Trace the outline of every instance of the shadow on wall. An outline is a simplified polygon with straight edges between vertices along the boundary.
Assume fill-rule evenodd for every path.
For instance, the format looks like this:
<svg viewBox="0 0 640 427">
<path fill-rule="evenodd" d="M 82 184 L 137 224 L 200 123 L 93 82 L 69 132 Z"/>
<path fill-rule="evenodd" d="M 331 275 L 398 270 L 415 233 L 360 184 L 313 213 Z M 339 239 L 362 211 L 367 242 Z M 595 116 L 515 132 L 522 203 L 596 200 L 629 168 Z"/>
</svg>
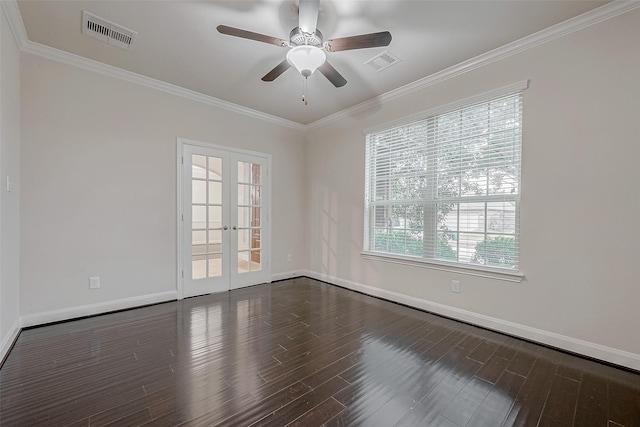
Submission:
<svg viewBox="0 0 640 427">
<path fill-rule="evenodd" d="M 336 192 L 323 185 L 315 187 L 314 196 L 319 196 L 314 198 L 314 200 L 321 200 L 322 205 L 320 222 L 321 226 L 321 234 L 320 238 L 321 250 L 321 267 L 319 272 L 334 277 L 338 275 L 337 256 L 338 232 L 338 196 Z"/>
<path fill-rule="evenodd" d="M 375 277 L 379 274 L 375 265 L 368 265 L 363 273 L 361 262 L 355 262 L 355 256 L 359 259 L 363 242 L 363 207 L 351 202 L 342 203 L 349 206 L 349 222 L 344 219 L 339 223 L 339 212 L 343 212 L 344 208 L 340 209 L 340 203 L 337 191 L 332 190 L 324 184 L 316 183 L 312 185 L 313 199 L 311 226 L 311 242 L 312 270 L 322 275 L 338 279 L 367 283 L 367 278 Z M 345 243 L 349 242 L 349 246 L 342 249 L 348 252 L 339 252 L 339 232 L 342 236 L 341 240 Z M 319 228 L 313 225 L 320 224 Z M 317 208 L 320 203 L 321 209 Z M 321 260 L 319 264 L 317 260 Z"/>
<path fill-rule="evenodd" d="M 349 221 L 343 220 L 339 223 L 339 212 L 344 211 L 340 206 L 338 192 L 321 183 L 314 183 L 312 187 L 312 214 L 310 227 L 312 247 L 311 251 L 312 261 L 311 269 L 318 273 L 334 278 L 351 280 L 356 282 L 367 279 L 363 275 L 362 265 L 352 260 L 353 256 L 359 258 L 363 248 L 363 234 L 364 230 L 363 217 L 364 213 L 363 207 L 352 202 L 344 203 L 349 205 Z M 339 253 L 339 232 L 342 236 L 342 241 L 349 241 L 348 253 Z M 375 265 L 368 265 L 364 275 L 370 277 L 378 277 L 378 272 Z M 321 260 L 319 266 L 316 260 Z M 320 224 L 319 228 L 313 225 Z M 318 210 L 318 205 L 322 206 Z"/>
</svg>

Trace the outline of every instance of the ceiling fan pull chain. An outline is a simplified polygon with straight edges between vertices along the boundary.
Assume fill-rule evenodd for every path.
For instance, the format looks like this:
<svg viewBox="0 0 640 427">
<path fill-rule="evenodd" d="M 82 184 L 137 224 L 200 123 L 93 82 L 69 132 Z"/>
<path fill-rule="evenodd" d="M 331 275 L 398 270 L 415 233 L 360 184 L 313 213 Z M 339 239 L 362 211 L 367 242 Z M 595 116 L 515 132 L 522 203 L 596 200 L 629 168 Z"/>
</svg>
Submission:
<svg viewBox="0 0 640 427">
<path fill-rule="evenodd" d="M 305 96 L 307 83 L 307 77 L 304 77 L 303 80 L 302 101 L 306 107 L 307 104 L 308 106 L 308 101 Z"/>
</svg>

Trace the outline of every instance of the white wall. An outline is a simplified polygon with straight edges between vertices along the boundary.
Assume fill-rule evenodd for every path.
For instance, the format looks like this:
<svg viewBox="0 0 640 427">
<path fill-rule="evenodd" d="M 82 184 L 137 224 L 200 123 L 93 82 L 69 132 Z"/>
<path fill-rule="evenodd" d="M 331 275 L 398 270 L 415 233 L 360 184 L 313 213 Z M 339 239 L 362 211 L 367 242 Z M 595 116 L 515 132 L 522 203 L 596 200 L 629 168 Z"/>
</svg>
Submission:
<svg viewBox="0 0 640 427">
<path fill-rule="evenodd" d="M 314 275 L 366 291 L 432 309 L 447 314 L 640 369 L 640 311 L 637 306 L 640 299 L 640 118 L 640 45 L 640 10 L 636 10 L 389 102 L 383 103 L 368 111 L 311 130 L 308 137 L 307 160 L 310 189 L 310 266 Z M 362 259 L 364 184 L 364 128 L 432 108 L 529 78 L 531 87 L 524 92 L 524 118 L 521 215 L 521 269 L 526 277 L 518 284 L 422 268 Z M 451 279 L 460 280 L 462 291 L 459 295 L 449 291 Z"/>
<path fill-rule="evenodd" d="M 2 221 L 2 292 L 0 333 L 16 318 L 17 287 L 5 287 L 5 245 L 15 248 L 20 237 L 20 314 L 30 322 L 72 313 L 75 308 L 171 292 L 176 288 L 176 195 L 175 158 L 176 136 L 269 153 L 273 156 L 272 272 L 278 277 L 297 270 L 341 284 L 640 369 L 640 340 L 634 328 L 640 323 L 639 299 L 640 201 L 637 185 L 640 180 L 640 101 L 640 56 L 637 49 L 640 25 L 640 10 L 599 24 L 325 126 L 303 133 L 24 53 L 21 58 L 22 141 L 20 169 L 21 209 L 5 215 L 7 194 L 0 196 Z M 521 221 L 521 267 L 526 279 L 519 284 L 362 259 L 364 151 L 362 129 L 522 80 L 530 79 L 530 88 L 525 91 Z M 17 148 L 21 130 L 6 124 L 5 114 L 20 115 L 13 100 L 17 89 L 5 91 L 7 79 L 18 82 L 15 47 L 5 48 L 9 34 L 3 20 L 2 51 L 1 168 L 5 167 L 6 138 Z M 6 238 L 4 221 L 12 216 L 20 223 L 21 236 Z M 88 291 L 88 276 L 101 275 L 102 289 Z M 449 293 L 450 280 L 461 280 L 462 293 Z M 285 262 L 288 253 L 293 254 L 293 263 Z"/>
<path fill-rule="evenodd" d="M 304 169 L 305 149 L 302 132 L 209 106 L 93 72 L 22 53 L 22 194 L 21 313 L 27 324 L 68 316 L 77 307 L 125 300 L 130 302 L 144 296 L 176 291 L 176 137 L 184 138 L 272 154 L 272 273 L 277 276 L 290 271 L 306 268 L 306 245 L 303 238 L 306 218 Z M 88 290 L 88 277 L 101 276 L 101 289 Z M 286 254 L 293 254 L 293 262 L 287 263 Z"/>
<path fill-rule="evenodd" d="M 3 11 L 0 7 L 0 361 L 8 349 L 19 328 L 19 314 L 18 307 L 19 293 L 20 201 L 20 95 L 19 51 Z M 15 186 L 11 192 L 7 192 L 6 181 L 8 175 Z"/>
</svg>

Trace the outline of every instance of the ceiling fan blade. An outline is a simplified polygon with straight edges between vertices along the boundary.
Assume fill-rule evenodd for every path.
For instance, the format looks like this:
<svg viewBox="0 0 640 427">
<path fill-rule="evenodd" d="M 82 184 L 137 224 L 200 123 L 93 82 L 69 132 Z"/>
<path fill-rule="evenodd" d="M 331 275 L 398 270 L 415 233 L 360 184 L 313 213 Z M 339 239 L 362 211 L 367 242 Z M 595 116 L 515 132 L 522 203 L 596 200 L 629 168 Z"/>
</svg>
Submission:
<svg viewBox="0 0 640 427">
<path fill-rule="evenodd" d="M 286 46 L 286 41 L 281 39 L 262 34 L 257 33 L 237 28 L 224 25 L 218 25 L 216 30 L 222 34 L 243 38 L 276 45 L 277 46 Z"/>
<path fill-rule="evenodd" d="M 290 68 L 291 66 L 287 60 L 285 59 L 273 69 L 264 76 L 263 76 L 261 80 L 266 82 L 270 82 L 273 81 L 282 74 Z"/>
<path fill-rule="evenodd" d="M 392 35 L 387 31 L 374 33 L 332 39 L 327 42 L 328 50 L 334 52 L 338 51 L 358 49 L 388 46 L 392 39 Z"/>
<path fill-rule="evenodd" d="M 347 82 L 345 78 L 332 66 L 327 62 L 326 62 L 317 69 L 336 87 L 340 87 L 344 86 Z"/>
<path fill-rule="evenodd" d="M 312 34 L 316 31 L 319 9 L 319 0 L 299 0 L 299 27 L 303 32 Z"/>
</svg>

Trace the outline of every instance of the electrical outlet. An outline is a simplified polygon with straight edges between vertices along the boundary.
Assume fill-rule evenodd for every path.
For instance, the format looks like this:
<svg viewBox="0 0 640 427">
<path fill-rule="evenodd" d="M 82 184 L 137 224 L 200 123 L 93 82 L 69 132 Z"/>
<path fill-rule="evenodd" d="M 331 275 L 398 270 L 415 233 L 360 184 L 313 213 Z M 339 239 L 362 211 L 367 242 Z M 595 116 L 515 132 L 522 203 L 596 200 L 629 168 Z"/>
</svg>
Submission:
<svg viewBox="0 0 640 427">
<path fill-rule="evenodd" d="M 458 293 L 460 292 L 460 282 L 456 280 L 452 280 L 451 283 L 451 292 Z"/>
<path fill-rule="evenodd" d="M 292 262 L 292 256 L 293 255 L 289 254 L 287 256 L 287 262 Z"/>
<path fill-rule="evenodd" d="M 89 277 L 89 289 L 96 289 L 100 288 L 100 278 L 99 276 Z"/>
</svg>

